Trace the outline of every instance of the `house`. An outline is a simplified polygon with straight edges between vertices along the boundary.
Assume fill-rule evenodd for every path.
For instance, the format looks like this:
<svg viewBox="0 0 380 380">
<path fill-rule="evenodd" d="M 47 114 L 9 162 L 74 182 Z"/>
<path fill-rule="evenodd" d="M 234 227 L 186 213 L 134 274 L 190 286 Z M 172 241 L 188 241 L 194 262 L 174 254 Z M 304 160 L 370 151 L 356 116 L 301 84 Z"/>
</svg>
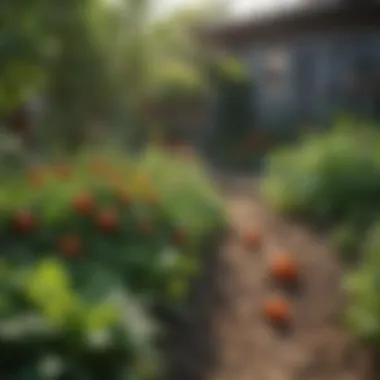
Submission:
<svg viewBox="0 0 380 380">
<path fill-rule="evenodd" d="M 247 64 L 251 85 L 251 109 L 257 124 L 274 131 L 286 124 L 295 126 L 312 125 L 328 125 L 338 112 L 347 111 L 360 117 L 380 117 L 380 0 L 326 0 L 304 1 L 291 8 L 241 21 L 208 26 L 205 36 L 212 44 L 238 55 Z"/>
</svg>

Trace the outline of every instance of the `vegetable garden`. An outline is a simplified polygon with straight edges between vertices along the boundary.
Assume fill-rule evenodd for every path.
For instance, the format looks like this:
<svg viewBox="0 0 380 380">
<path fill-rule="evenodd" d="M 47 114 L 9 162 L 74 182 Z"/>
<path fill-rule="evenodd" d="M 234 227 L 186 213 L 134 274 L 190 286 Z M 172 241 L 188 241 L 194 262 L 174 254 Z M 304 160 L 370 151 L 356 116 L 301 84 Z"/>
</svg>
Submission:
<svg viewBox="0 0 380 380">
<path fill-rule="evenodd" d="M 198 164 L 173 159 L 158 151 L 149 151 L 145 156 L 137 160 L 108 152 L 104 154 L 83 153 L 69 160 L 53 162 L 32 170 L 20 171 L 6 179 L 1 189 L 1 220 L 0 245 L 2 253 L 1 264 L 1 315 L 0 338 L 4 353 L 0 370 L 2 377 L 9 379 L 146 379 L 157 378 L 164 363 L 159 357 L 158 341 L 162 333 L 162 322 L 156 310 L 168 310 L 172 313 L 183 308 L 187 301 L 189 285 L 202 268 L 201 242 L 224 223 L 220 201 Z"/>
<path fill-rule="evenodd" d="M 208 276 L 208 285 L 202 289 L 204 308 L 211 310 L 212 344 L 216 346 L 218 360 L 206 379 L 219 375 L 234 379 L 237 373 L 252 376 L 269 374 L 277 366 L 282 374 L 307 379 L 319 359 L 315 351 L 315 334 L 326 344 L 325 355 L 334 353 L 335 363 L 323 362 L 319 367 L 317 379 L 335 379 L 352 369 L 344 357 L 348 339 L 366 343 L 366 347 L 376 347 L 379 333 L 377 292 L 378 230 L 377 194 L 380 190 L 378 175 L 380 171 L 378 149 L 380 138 L 378 132 L 371 127 L 358 129 L 345 124 L 325 133 L 306 136 L 299 145 L 278 150 L 269 156 L 267 171 L 261 181 L 262 199 L 252 195 L 252 182 L 242 185 L 242 195 L 231 181 L 232 193 L 222 199 L 195 156 L 166 153 L 153 147 L 137 158 L 108 150 L 84 151 L 67 159 L 52 159 L 27 170 L 20 160 L 12 170 L 3 170 L 0 198 L 0 246 L 3 253 L 0 262 L 0 341 L 4 350 L 0 373 L 7 380 L 37 379 L 80 380 L 104 378 L 146 380 L 161 378 L 199 378 L 201 362 L 209 359 L 205 330 L 186 330 L 188 325 L 181 322 L 188 312 L 202 319 L 202 312 L 190 297 L 197 279 Z M 208 239 L 228 225 L 230 231 L 217 239 L 222 246 L 211 265 L 214 271 L 206 273 L 206 262 L 213 248 L 202 249 Z M 176 341 L 171 348 L 165 346 L 175 323 L 179 321 Z M 295 224 L 280 221 L 280 214 L 296 218 Z M 213 296 L 210 282 L 217 282 L 221 294 Z M 354 367 L 355 378 L 362 379 L 363 370 Z M 172 354 L 176 357 L 175 370 L 169 369 Z M 305 232 L 306 225 L 313 226 L 313 233 Z M 296 361 L 302 353 L 311 358 Z M 343 302 L 341 288 L 349 298 Z"/>
</svg>

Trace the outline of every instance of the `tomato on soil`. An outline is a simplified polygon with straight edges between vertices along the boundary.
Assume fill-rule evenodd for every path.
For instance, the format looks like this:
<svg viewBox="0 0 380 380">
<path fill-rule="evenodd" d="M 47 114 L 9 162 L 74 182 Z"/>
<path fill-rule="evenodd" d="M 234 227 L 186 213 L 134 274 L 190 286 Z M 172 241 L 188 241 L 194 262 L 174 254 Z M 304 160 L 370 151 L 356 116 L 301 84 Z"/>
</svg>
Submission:
<svg viewBox="0 0 380 380">
<path fill-rule="evenodd" d="M 287 325 L 291 320 L 291 306 L 289 302 L 285 299 L 281 297 L 274 297 L 266 300 L 264 304 L 263 309 L 264 315 L 268 321 L 276 325 Z"/>
<path fill-rule="evenodd" d="M 293 259 L 287 255 L 282 255 L 275 258 L 270 265 L 270 272 L 273 277 L 278 280 L 282 282 L 295 282 L 298 278 L 299 272 L 298 274 L 298 269 L 297 265 Z"/>
</svg>

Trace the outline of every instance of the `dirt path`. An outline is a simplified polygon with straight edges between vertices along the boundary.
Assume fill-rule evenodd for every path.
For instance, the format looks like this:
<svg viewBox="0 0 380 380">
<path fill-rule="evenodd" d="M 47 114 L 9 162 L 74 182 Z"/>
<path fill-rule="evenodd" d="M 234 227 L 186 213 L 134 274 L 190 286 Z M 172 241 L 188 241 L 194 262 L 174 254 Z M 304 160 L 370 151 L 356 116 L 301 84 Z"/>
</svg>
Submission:
<svg viewBox="0 0 380 380">
<path fill-rule="evenodd" d="M 204 278 L 200 280 L 195 292 L 189 319 L 178 328 L 172 344 L 173 369 L 169 380 L 378 380 L 371 367 L 369 355 L 348 336 L 341 324 L 344 301 L 340 288 L 342 269 L 336 255 L 323 244 L 323 240 L 304 227 L 285 221 L 265 208 L 258 195 L 255 196 L 252 181 L 227 180 L 221 182 L 226 194 L 228 216 L 230 223 L 229 232 L 216 239 L 220 245 L 210 257 Z M 278 252 L 284 252 L 294 255 L 300 266 L 304 281 L 298 294 L 282 293 L 280 289 L 272 284 L 267 275 L 267 267 L 269 259 Z M 277 293 L 284 294 L 292 301 L 294 318 L 291 328 L 286 334 L 276 331 L 268 325 L 262 316 L 262 302 L 269 296 Z M 264 238 L 261 247 L 255 251 L 245 249 L 238 234 L 246 227 L 256 225 L 262 229 Z M 214 250 L 206 249 L 208 254 Z"/>
<path fill-rule="evenodd" d="M 227 302 L 214 313 L 213 321 L 217 342 L 219 360 L 210 380 L 261 380 L 361 380 L 372 379 L 367 355 L 351 341 L 340 325 L 341 315 L 343 308 L 343 297 L 339 289 L 341 270 L 336 254 L 323 245 L 315 235 L 301 227 L 282 220 L 277 216 L 272 215 L 253 194 L 253 190 L 245 183 L 232 188 L 228 197 L 228 213 L 232 231 L 222 251 L 223 272 L 220 273 L 219 284 Z M 267 274 L 268 260 L 278 252 L 288 252 L 294 255 L 302 269 L 304 281 L 300 294 L 285 295 L 290 298 L 294 306 L 294 323 L 288 334 L 281 334 L 268 325 L 262 317 L 261 306 L 266 296 L 282 292 L 270 283 Z M 264 239 L 262 246 L 257 251 L 249 251 L 242 246 L 238 233 L 248 225 L 256 225 L 263 229 Z"/>
</svg>

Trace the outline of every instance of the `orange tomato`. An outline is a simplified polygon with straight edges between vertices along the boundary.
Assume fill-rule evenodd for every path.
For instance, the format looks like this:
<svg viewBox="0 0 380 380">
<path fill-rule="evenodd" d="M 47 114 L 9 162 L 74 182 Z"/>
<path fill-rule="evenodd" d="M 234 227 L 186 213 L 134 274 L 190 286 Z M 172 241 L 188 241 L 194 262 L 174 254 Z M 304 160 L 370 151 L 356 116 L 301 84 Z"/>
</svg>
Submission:
<svg viewBox="0 0 380 380">
<path fill-rule="evenodd" d="M 95 205 L 95 201 L 93 196 L 90 194 L 85 193 L 79 195 L 75 198 L 73 202 L 73 206 L 76 212 L 79 214 L 83 215 L 88 214 L 93 211 Z"/>
<path fill-rule="evenodd" d="M 278 280 L 284 282 L 294 282 L 298 277 L 298 268 L 294 260 L 289 256 L 284 254 L 275 258 L 270 265 L 270 271 L 273 277 Z"/>
<path fill-rule="evenodd" d="M 291 319 L 291 307 L 288 301 L 281 297 L 273 297 L 265 301 L 263 308 L 264 315 L 268 321 L 277 325 L 284 325 L 289 323 Z"/>
</svg>

